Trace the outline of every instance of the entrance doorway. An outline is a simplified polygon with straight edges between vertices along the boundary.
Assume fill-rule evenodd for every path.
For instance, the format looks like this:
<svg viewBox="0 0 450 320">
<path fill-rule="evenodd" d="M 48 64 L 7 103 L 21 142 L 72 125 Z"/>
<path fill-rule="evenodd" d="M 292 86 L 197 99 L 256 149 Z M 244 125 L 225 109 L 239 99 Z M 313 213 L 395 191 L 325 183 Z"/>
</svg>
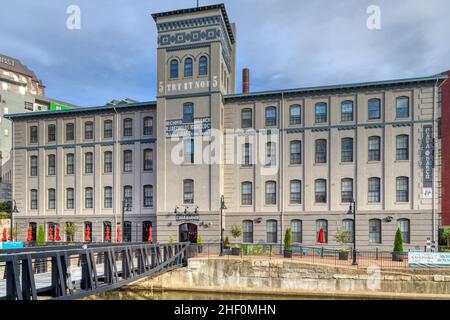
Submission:
<svg viewBox="0 0 450 320">
<path fill-rule="evenodd" d="M 196 243 L 197 241 L 197 225 L 189 223 L 184 223 L 186 224 L 181 224 L 179 227 L 179 242 L 187 242 Z"/>
</svg>

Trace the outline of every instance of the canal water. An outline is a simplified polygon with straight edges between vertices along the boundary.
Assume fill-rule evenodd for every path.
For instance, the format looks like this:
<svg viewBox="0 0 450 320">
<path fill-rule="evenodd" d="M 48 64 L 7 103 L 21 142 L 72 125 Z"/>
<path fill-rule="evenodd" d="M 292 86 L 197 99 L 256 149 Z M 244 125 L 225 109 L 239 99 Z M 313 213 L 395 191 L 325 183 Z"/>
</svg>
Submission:
<svg viewBox="0 0 450 320">
<path fill-rule="evenodd" d="M 336 300 L 340 298 L 325 296 L 304 296 L 296 295 L 292 296 L 284 295 L 266 295 L 229 293 L 203 292 L 166 291 L 134 290 L 127 289 L 125 290 L 117 290 L 100 294 L 95 296 L 92 296 L 86 299 L 93 300 L 316 300 L 331 299 Z"/>
</svg>

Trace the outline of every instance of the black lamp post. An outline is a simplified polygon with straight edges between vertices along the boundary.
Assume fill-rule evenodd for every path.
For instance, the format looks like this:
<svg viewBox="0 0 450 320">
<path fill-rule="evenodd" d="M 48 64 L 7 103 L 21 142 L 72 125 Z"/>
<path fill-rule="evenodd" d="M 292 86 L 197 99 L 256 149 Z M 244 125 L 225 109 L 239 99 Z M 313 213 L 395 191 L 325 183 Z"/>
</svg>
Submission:
<svg viewBox="0 0 450 320">
<path fill-rule="evenodd" d="M 349 209 L 347 213 L 348 214 L 353 214 L 353 224 L 352 228 L 353 242 L 352 261 L 352 265 L 356 266 L 357 265 L 356 254 L 356 201 L 354 200 L 353 199 L 350 203 Z"/>
<path fill-rule="evenodd" d="M 223 235 L 224 229 L 222 223 L 223 225 L 223 210 L 228 208 L 226 207 L 225 203 L 223 194 L 220 199 L 220 226 L 221 230 L 220 231 L 220 256 L 223 256 Z"/>
<path fill-rule="evenodd" d="M 129 200 L 128 199 L 124 199 L 122 202 L 122 231 L 122 241 L 125 242 L 125 227 L 124 223 L 125 217 L 125 211 L 131 211 L 131 205 Z"/>
<path fill-rule="evenodd" d="M 14 241 L 13 236 L 13 213 L 18 213 L 18 208 L 17 210 L 16 202 L 15 200 L 11 200 L 10 215 L 10 231 L 11 241 Z"/>
</svg>

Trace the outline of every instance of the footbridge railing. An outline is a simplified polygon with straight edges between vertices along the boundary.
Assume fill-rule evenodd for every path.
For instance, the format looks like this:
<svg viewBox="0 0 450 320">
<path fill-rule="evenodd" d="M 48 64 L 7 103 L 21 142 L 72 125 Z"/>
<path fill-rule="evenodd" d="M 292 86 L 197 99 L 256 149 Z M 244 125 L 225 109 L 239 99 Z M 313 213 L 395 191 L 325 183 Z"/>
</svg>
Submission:
<svg viewBox="0 0 450 320">
<path fill-rule="evenodd" d="M 115 289 L 135 281 L 146 277 L 163 273 L 186 265 L 189 257 L 196 255 L 197 251 L 188 243 L 164 244 L 132 243 L 105 244 L 70 246 L 59 246 L 43 248 L 37 247 L 0 251 L 0 299 L 7 300 L 36 300 L 40 298 L 63 299 L 75 299 Z"/>
</svg>

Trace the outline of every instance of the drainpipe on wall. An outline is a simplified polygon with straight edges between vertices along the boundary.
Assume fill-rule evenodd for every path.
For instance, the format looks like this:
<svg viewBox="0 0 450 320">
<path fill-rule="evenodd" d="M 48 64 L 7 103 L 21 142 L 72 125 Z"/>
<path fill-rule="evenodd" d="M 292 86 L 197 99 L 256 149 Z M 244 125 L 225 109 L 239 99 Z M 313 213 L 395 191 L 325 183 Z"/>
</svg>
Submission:
<svg viewBox="0 0 450 320">
<path fill-rule="evenodd" d="M 279 194 L 280 200 L 280 231 L 281 229 L 280 244 L 281 242 L 280 250 L 283 250 L 283 236 L 284 234 L 283 229 L 284 207 L 284 180 L 285 182 L 284 175 L 284 137 L 283 133 L 284 125 L 284 92 L 281 92 L 281 101 L 280 124 L 280 133 L 279 135 L 281 140 L 280 149 L 280 160 L 278 164 L 280 168 L 280 190 Z"/>
</svg>

